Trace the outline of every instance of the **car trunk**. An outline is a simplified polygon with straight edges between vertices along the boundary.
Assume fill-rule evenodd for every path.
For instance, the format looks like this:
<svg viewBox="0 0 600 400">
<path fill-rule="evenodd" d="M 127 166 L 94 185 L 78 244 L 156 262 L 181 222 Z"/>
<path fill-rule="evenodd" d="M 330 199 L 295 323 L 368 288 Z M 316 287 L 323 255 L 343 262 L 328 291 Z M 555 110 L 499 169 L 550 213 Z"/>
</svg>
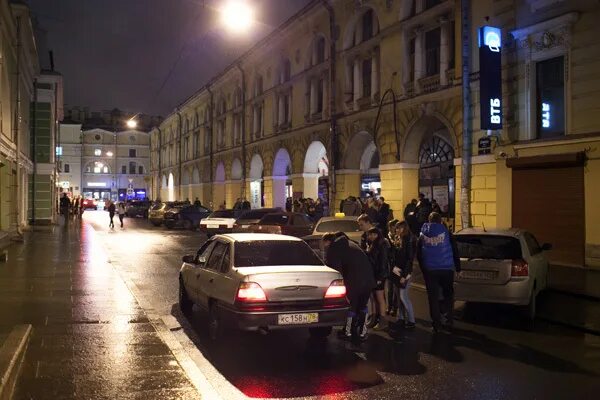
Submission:
<svg viewBox="0 0 600 400">
<path fill-rule="evenodd" d="M 269 302 L 288 302 L 318 300 L 322 300 L 326 292 L 332 281 L 340 278 L 339 274 L 327 267 L 321 266 L 270 266 L 268 267 L 252 267 L 238 268 L 238 272 L 246 276 L 245 281 L 258 283 L 262 288 L 266 295 Z"/>
<path fill-rule="evenodd" d="M 461 258 L 461 267 L 462 273 L 457 279 L 458 282 L 466 283 L 502 285 L 507 283 L 511 277 L 512 260 L 478 259 L 467 259 Z"/>
<path fill-rule="evenodd" d="M 232 219 L 228 218 L 208 218 L 210 219 L 205 219 L 201 221 L 201 225 L 203 225 L 209 227 L 225 227 L 231 224 Z"/>
</svg>

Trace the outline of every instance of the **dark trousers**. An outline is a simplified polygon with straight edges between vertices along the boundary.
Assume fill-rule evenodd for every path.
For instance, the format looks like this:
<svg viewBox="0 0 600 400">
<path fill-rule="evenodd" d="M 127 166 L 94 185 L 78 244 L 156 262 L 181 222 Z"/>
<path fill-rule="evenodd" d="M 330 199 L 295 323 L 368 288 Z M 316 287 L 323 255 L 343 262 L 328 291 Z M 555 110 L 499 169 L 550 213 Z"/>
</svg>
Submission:
<svg viewBox="0 0 600 400">
<path fill-rule="evenodd" d="M 446 314 L 447 323 L 451 325 L 453 321 L 454 291 L 453 285 L 454 279 L 454 270 L 429 270 L 424 274 L 426 285 L 431 319 L 435 328 L 439 328 L 442 324 L 441 317 L 442 313 Z M 444 297 L 440 301 L 440 292 Z"/>
<path fill-rule="evenodd" d="M 119 214 L 119 218 L 121 227 L 123 227 L 123 224 L 124 214 Z"/>
<path fill-rule="evenodd" d="M 365 323 L 367 310 L 367 306 L 371 293 L 372 292 L 368 290 L 363 293 L 353 293 L 348 298 L 350 305 L 350 313 L 352 317 L 351 332 L 352 340 L 356 342 L 360 342 L 360 334 L 363 327 Z"/>
<path fill-rule="evenodd" d="M 113 223 L 114 213 L 110 212 L 109 211 L 110 222 L 109 227 L 114 227 L 114 221 Z"/>
</svg>

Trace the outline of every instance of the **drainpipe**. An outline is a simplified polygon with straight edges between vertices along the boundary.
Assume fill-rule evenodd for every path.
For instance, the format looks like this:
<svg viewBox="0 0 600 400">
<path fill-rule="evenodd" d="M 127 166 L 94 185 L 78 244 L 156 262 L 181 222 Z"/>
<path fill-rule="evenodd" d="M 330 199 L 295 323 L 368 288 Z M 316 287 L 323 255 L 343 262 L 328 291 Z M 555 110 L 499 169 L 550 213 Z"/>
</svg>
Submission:
<svg viewBox="0 0 600 400">
<path fill-rule="evenodd" d="M 180 109 L 175 109 L 179 119 L 179 127 L 178 131 L 179 139 L 178 151 L 179 157 L 179 163 L 178 168 L 179 172 L 178 181 L 178 197 L 181 201 L 182 185 L 182 147 L 183 143 L 182 138 L 183 129 L 182 118 Z"/>
<path fill-rule="evenodd" d="M 471 34 L 470 11 L 470 2 L 467 0 L 461 0 L 462 40 L 462 78 L 463 124 L 463 138 L 461 170 L 461 212 L 462 228 L 467 228 L 471 226 L 471 213 L 470 200 L 471 178 L 472 135 L 470 77 L 470 52 Z"/>
<path fill-rule="evenodd" d="M 31 122 L 32 124 L 32 146 L 33 170 L 31 186 L 32 187 L 31 194 L 32 199 L 31 202 L 31 225 L 35 225 L 35 220 L 36 210 L 35 206 L 36 190 L 35 185 L 36 181 L 37 167 L 37 156 L 36 145 L 37 147 L 36 135 L 37 105 L 38 96 L 37 87 L 37 79 L 34 79 L 34 96 L 32 108 L 32 113 L 33 117 Z M 50 209 L 55 210 L 54 201 Z"/>
<path fill-rule="evenodd" d="M 336 97 L 335 84 L 336 86 L 336 45 L 337 35 L 335 23 L 335 14 L 332 5 L 326 0 L 322 0 L 322 4 L 326 9 L 329 15 L 330 41 L 329 74 L 329 97 L 330 119 L 331 151 L 331 156 L 329 173 L 330 181 L 329 189 L 330 189 L 329 207 L 330 211 L 335 209 L 337 189 L 336 186 L 336 171 L 338 164 L 338 158 L 339 148 L 337 126 Z"/>
<path fill-rule="evenodd" d="M 214 95 L 210 87 L 211 86 L 207 86 L 207 90 L 210 95 L 209 116 L 209 159 L 209 166 L 210 170 L 209 177 L 209 181 L 211 192 L 211 204 L 213 199 L 212 197 L 213 165 L 214 161 L 213 146 L 213 117 Z"/>
<path fill-rule="evenodd" d="M 158 152 L 158 180 L 157 184 L 158 188 L 157 193 L 157 198 L 161 198 L 162 182 L 162 133 L 161 128 L 157 126 L 156 128 L 158 132 L 158 148 L 157 146 Z"/>
<path fill-rule="evenodd" d="M 245 73 L 239 62 L 236 66 L 239 70 L 241 74 L 242 98 L 242 106 L 241 129 L 241 139 L 242 161 L 242 176 L 241 195 L 242 199 L 246 197 L 246 146 L 245 142 L 246 132 L 246 90 Z"/>
<path fill-rule="evenodd" d="M 19 214 L 19 202 L 20 198 L 19 194 L 20 184 L 19 185 L 20 171 L 19 161 L 20 159 L 20 137 L 19 139 L 20 129 L 19 123 L 20 117 L 21 99 L 20 88 L 21 48 L 22 44 L 21 39 L 21 17 L 16 17 L 16 75 L 16 88 L 15 105 L 13 117 L 13 130 L 15 138 L 16 156 L 15 175 L 13 181 L 13 194 L 14 220 L 16 231 L 16 235 L 15 240 L 22 240 L 22 234 L 20 230 Z"/>
</svg>

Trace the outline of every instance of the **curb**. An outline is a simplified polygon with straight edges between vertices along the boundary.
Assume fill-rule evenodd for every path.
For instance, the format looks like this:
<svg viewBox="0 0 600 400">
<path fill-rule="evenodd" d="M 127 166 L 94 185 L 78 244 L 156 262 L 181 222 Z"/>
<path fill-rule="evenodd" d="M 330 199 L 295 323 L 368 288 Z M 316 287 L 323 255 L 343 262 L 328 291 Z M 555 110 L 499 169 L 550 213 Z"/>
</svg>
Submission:
<svg viewBox="0 0 600 400">
<path fill-rule="evenodd" d="M 24 359 L 24 357 L 32 330 L 32 326 L 28 324 L 26 325 L 17 325 L 11 332 L 0 349 L 0 400 L 11 399 Z"/>
</svg>

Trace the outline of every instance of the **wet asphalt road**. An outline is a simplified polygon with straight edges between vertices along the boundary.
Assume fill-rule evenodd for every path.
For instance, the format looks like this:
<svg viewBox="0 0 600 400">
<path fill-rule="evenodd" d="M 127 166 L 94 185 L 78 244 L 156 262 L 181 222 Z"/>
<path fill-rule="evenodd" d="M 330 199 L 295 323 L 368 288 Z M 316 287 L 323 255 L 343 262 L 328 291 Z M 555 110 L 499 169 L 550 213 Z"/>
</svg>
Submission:
<svg viewBox="0 0 600 400">
<path fill-rule="evenodd" d="M 512 307 L 475 305 L 460 309 L 454 335 L 431 335 L 427 318 L 427 301 L 423 291 L 415 287 L 412 294 L 418 320 L 418 329 L 391 337 L 386 333 L 373 333 L 359 352 L 333 337 L 323 343 L 309 341 L 307 332 L 278 332 L 263 336 L 256 334 L 242 334 L 216 346 L 209 343 L 205 333 L 205 318 L 197 309 L 189 319 L 180 314 L 177 305 L 178 272 L 182 255 L 195 253 L 206 238 L 201 233 L 153 227 L 143 219 L 125 219 L 125 229 L 108 230 L 108 215 L 101 211 L 84 213 L 86 223 L 91 223 L 96 231 L 95 238 L 106 248 L 110 261 L 124 279 L 136 286 L 136 295 L 147 312 L 160 316 L 173 326 L 174 334 L 190 354 L 212 387 L 225 399 L 248 396 L 254 398 L 411 399 L 525 399 L 597 398 L 600 387 L 600 337 L 588 335 L 538 321 L 533 329 L 527 327 Z"/>
</svg>

